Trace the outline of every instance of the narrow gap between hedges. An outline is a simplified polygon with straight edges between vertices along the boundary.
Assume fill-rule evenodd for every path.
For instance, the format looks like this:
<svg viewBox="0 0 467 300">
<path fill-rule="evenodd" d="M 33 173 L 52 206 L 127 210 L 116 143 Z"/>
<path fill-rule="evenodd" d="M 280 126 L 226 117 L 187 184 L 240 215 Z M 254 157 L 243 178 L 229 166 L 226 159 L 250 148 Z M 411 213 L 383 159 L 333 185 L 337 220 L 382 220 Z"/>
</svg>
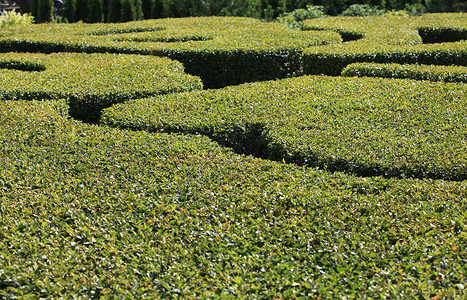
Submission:
<svg viewBox="0 0 467 300">
<path fill-rule="evenodd" d="M 386 178 L 398 178 L 429 179 L 440 180 L 461 181 L 466 180 L 465 176 L 461 175 L 457 177 L 446 178 L 440 173 L 429 171 L 422 172 L 403 168 L 396 168 L 384 167 L 380 165 L 369 165 L 340 158 L 333 158 L 329 155 L 323 155 L 311 152 L 301 153 L 287 149 L 282 145 L 273 141 L 270 137 L 265 124 L 259 123 L 247 123 L 224 130 L 218 131 L 208 128 L 192 128 L 184 130 L 177 127 L 165 127 L 162 132 L 170 134 L 201 135 L 206 136 L 221 146 L 232 149 L 237 154 L 250 156 L 261 159 L 320 169 L 332 173 L 337 172 L 341 172 L 361 177 L 369 177 L 380 176 Z M 141 131 L 141 129 L 129 126 L 117 126 L 117 128 L 136 131 Z M 148 131 L 152 133 L 161 133 L 161 131 Z"/>
</svg>

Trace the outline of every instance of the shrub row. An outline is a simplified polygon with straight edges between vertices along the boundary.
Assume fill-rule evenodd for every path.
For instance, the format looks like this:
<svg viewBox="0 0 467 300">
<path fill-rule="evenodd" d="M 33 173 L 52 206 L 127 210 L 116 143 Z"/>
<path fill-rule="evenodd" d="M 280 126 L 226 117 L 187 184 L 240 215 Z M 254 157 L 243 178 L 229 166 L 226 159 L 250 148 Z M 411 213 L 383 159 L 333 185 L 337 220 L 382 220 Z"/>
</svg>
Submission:
<svg viewBox="0 0 467 300">
<path fill-rule="evenodd" d="M 400 78 L 435 81 L 454 82 L 462 82 L 467 83 L 467 68 L 458 66 L 411 65 L 389 64 L 363 63 L 355 63 L 350 65 L 349 65 L 343 70 L 341 75 L 346 76 L 355 76 L 360 77 L 364 76 L 371 77 Z"/>
<path fill-rule="evenodd" d="M 467 66 L 467 42 L 460 42 L 426 45 L 403 46 L 385 45 L 346 45 L 341 47 L 311 48 L 304 50 L 303 65 L 304 63 L 304 73 L 309 74 L 314 74 L 339 75 L 347 65 L 358 62 L 393 63 L 401 64 L 450 65 Z"/>
<path fill-rule="evenodd" d="M 401 17 L 391 16 L 377 17 L 329 18 L 306 20 L 303 25 L 304 29 L 321 30 L 330 30 L 350 35 L 347 39 L 363 38 L 339 45 L 331 45 L 324 47 L 310 47 L 304 51 L 304 73 L 309 74 L 316 74 L 339 75 L 348 64 L 359 62 L 366 62 L 412 64 L 456 65 L 467 66 L 467 52 L 466 41 L 467 19 L 464 14 L 430 14 L 420 17 Z M 421 43 L 431 43 L 430 45 Z"/>
<path fill-rule="evenodd" d="M 111 107 L 103 112 L 102 124 L 131 129 L 205 134 L 225 145 L 231 146 L 237 151 L 270 159 L 323 168 L 332 171 L 346 171 L 365 176 L 383 175 L 388 177 L 397 176 L 462 180 L 467 179 L 467 149 L 464 139 L 466 132 L 465 120 L 467 99 L 464 84 L 447 84 L 387 79 L 314 77 L 306 77 L 263 83 L 250 84 L 213 91 L 200 91 L 134 101 Z"/>
<path fill-rule="evenodd" d="M 366 43 L 392 45 L 410 45 L 421 44 L 422 40 L 417 31 L 411 24 L 416 20 L 416 17 L 386 16 L 375 16 L 371 17 L 344 17 L 320 18 L 304 20 L 302 26 L 303 31 L 312 30 L 328 30 L 337 32 L 345 35 L 349 35 L 354 38 L 346 38 L 345 41 L 354 40 L 358 40 L 350 44 L 361 44 Z"/>
<path fill-rule="evenodd" d="M 400 299 L 425 297 L 460 298 L 465 296 L 467 265 L 466 182 L 455 182 L 359 178 L 339 173 L 334 174 L 236 155 L 201 137 L 134 132 L 87 125 L 66 118 L 66 104 L 46 101 L 0 101 L 0 255 L 0 298 L 167 298 L 178 297 L 201 298 L 342 298 L 351 295 L 357 298 L 385 298 Z M 282 90 L 283 97 L 294 92 L 294 85 Z M 381 99 L 364 98 L 377 106 Z M 279 96 L 278 85 L 271 95 Z M 308 78 L 302 87 L 311 86 Z"/>
<path fill-rule="evenodd" d="M 467 29 L 465 24 L 463 28 L 457 28 L 435 27 L 422 27 L 418 28 L 418 32 L 422 39 L 423 43 L 438 43 L 451 42 L 463 40 L 467 40 Z M 464 22 L 467 23 L 467 21 Z"/>
<path fill-rule="evenodd" d="M 206 87 L 217 87 L 245 82 L 289 77 L 302 74 L 301 63 L 302 49 L 311 46 L 342 42 L 338 33 L 324 31 L 312 32 L 291 31 L 282 24 L 274 23 L 263 23 L 258 20 L 245 18 L 215 17 L 151 20 L 119 24 L 69 24 L 65 25 L 43 24 L 27 27 L 17 27 L 9 29 L 0 38 L 1 51 L 21 51 L 56 52 L 65 51 L 88 52 L 109 52 L 146 54 L 169 57 L 181 61 L 184 65 L 188 73 L 201 77 Z"/>
<path fill-rule="evenodd" d="M 69 99 L 70 115 L 82 120 L 94 122 L 99 119 L 100 110 L 118 102 L 154 95 L 161 94 L 202 89 L 202 84 L 199 78 L 185 74 L 181 63 L 165 58 L 136 56 L 135 55 L 91 54 L 64 53 L 50 54 L 14 53 L 1 53 L 0 58 L 0 99 L 50 99 L 65 98 Z"/>
</svg>

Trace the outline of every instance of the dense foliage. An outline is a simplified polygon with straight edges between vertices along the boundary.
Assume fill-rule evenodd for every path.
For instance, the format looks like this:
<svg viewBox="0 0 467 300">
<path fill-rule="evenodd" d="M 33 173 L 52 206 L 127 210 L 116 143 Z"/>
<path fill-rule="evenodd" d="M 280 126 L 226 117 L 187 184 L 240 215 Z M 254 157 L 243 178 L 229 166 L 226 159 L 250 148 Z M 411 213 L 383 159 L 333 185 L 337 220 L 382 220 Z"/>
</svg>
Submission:
<svg viewBox="0 0 467 300">
<path fill-rule="evenodd" d="M 114 22 L 158 18 L 201 16 L 238 16 L 260 18 L 271 20 L 291 12 L 304 9 L 308 6 L 322 6 L 325 14 L 330 15 L 336 15 L 341 14 L 345 15 L 366 14 L 370 12 L 400 10 L 415 11 L 444 12 L 467 11 L 467 6 L 463 0 L 354 0 L 223 0 L 206 0 L 202 1 L 196 0 L 73 0 L 65 0 L 63 15 L 68 22 L 82 21 L 87 22 Z M 52 6 L 52 0 L 31 0 L 39 5 Z M 40 12 L 33 10 L 34 16 L 42 16 Z M 41 18 L 40 21 L 48 21 Z"/>
<path fill-rule="evenodd" d="M 348 171 L 364 176 L 381 175 L 385 176 L 424 177 L 467 180 L 467 149 L 464 139 L 466 135 L 467 98 L 464 84 L 452 85 L 421 82 L 412 82 L 392 80 L 320 77 L 301 77 L 288 80 L 252 84 L 212 91 L 178 94 L 152 99 L 144 99 L 113 106 L 103 112 L 103 124 L 141 130 L 204 134 L 241 152 L 275 160 L 323 168 L 332 171 Z"/>
<path fill-rule="evenodd" d="M 73 117 L 88 121 L 98 120 L 100 109 L 122 101 L 153 95 L 193 90 L 202 88 L 202 83 L 198 78 L 185 74 L 181 63 L 162 58 L 131 55 L 58 53 L 59 54 L 35 54 L 8 53 L 0 55 L 0 71 L 0 99 L 53 99 L 64 98 L 69 99 L 70 113 Z"/>
<path fill-rule="evenodd" d="M 467 17 L 463 14 L 431 14 L 420 17 L 318 18 L 303 25 L 320 31 L 291 31 L 281 24 L 270 24 L 247 18 L 203 18 L 169 19 L 112 24 L 38 24 L 27 26 L 6 26 L 0 30 L 0 52 L 0 65 L 0 299 L 112 298 L 333 299 L 464 299 L 467 295 L 467 161 L 466 83 L 447 83 L 441 80 L 465 75 Z M 203 87 L 301 75 L 322 65 L 322 72 L 372 72 L 372 76 L 397 76 L 435 79 L 441 82 L 400 79 L 313 76 L 252 83 L 215 90 L 201 90 L 202 82 L 191 74 L 202 74 Z M 101 109 L 119 102 L 105 110 L 100 126 L 82 123 L 72 117 L 98 119 Z M 80 15 L 86 15 L 84 0 L 75 0 Z M 179 58 L 180 62 L 151 55 Z M 102 0 L 102 8 L 111 3 L 117 2 Z M 146 100 L 133 98 L 156 94 Z M 393 65 L 392 61 L 417 65 Z M 364 60 L 372 64 L 352 64 Z M 298 6 L 308 1 L 293 1 Z M 319 13 L 313 8 L 304 13 Z"/>
<path fill-rule="evenodd" d="M 19 51 L 58 52 L 62 51 L 131 53 L 164 56 L 181 61 L 188 73 L 201 77 L 206 88 L 212 88 L 252 81 L 265 80 L 288 77 L 302 74 L 301 54 L 303 49 L 315 45 L 322 45 L 343 42 L 338 33 L 327 31 L 291 31 L 284 25 L 276 23 L 264 23 L 254 19 L 225 17 L 150 20 L 120 24 L 41 24 L 34 27 L 13 27 L 6 30 L 0 38 L 0 51 Z"/>
<path fill-rule="evenodd" d="M 201 137 L 133 132 L 80 124 L 63 116 L 65 108 L 54 102 L 0 102 L 0 186 L 0 298 L 114 297 L 151 298 L 185 297 L 204 298 L 217 296 L 224 298 L 340 298 L 344 297 L 402 299 L 421 297 L 459 298 L 465 296 L 467 265 L 466 182 L 403 180 L 375 178 L 359 178 L 338 173 L 330 173 L 236 155 Z"/>
<path fill-rule="evenodd" d="M 363 63 L 355 63 L 347 66 L 342 72 L 342 76 L 358 76 L 396 78 L 402 78 L 420 80 L 440 81 L 451 82 L 462 82 L 467 83 L 467 68 L 459 66 L 410 65 L 390 64 Z"/>
<path fill-rule="evenodd" d="M 0 28 L 2 28 L 8 26 L 19 25 L 32 24 L 33 22 L 33 17 L 29 14 L 23 14 L 17 13 L 14 11 L 7 11 L 0 15 Z"/>
<path fill-rule="evenodd" d="M 452 65 L 467 66 L 467 18 L 465 14 L 430 14 L 419 17 L 395 16 L 366 17 L 341 17 L 322 19 L 305 20 L 302 27 L 306 30 L 330 30 L 339 32 L 347 43 L 343 43 L 321 47 L 311 47 L 304 50 L 304 72 L 308 74 L 316 74 L 339 75 L 347 65 L 356 62 L 398 63 L 403 64 Z"/>
</svg>

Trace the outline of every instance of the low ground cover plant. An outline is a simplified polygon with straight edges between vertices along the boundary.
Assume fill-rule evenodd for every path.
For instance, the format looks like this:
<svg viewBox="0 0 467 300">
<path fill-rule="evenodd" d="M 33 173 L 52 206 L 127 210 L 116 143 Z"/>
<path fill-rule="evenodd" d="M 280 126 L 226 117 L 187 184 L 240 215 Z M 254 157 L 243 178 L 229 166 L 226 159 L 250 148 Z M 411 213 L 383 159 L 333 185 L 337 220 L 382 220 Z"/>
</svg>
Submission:
<svg viewBox="0 0 467 300">
<path fill-rule="evenodd" d="M 62 53 L 50 54 L 15 53 L 0 53 L 0 99 L 52 99 L 67 98 L 70 106 L 70 115 L 76 118 L 88 121 L 96 121 L 99 117 L 99 111 L 103 108 L 119 102 L 153 95 L 202 89 L 202 84 L 199 78 L 186 74 L 181 63 L 165 58 L 151 56 L 145 57 L 134 55 L 95 54 Z"/>
<path fill-rule="evenodd" d="M 425 177 L 461 180 L 467 179 L 467 150 L 464 139 L 466 133 L 465 120 L 467 99 L 464 84 L 447 84 L 367 78 L 359 79 L 355 78 L 305 77 L 279 81 L 249 84 L 212 91 L 186 93 L 136 101 L 114 106 L 103 112 L 102 124 L 141 130 L 193 133 L 205 134 L 242 152 L 272 159 L 320 167 L 332 171 L 347 171 L 366 176 L 380 175 L 387 176 Z"/>
<path fill-rule="evenodd" d="M 371 77 L 400 78 L 435 81 L 454 82 L 460 82 L 467 83 L 467 68 L 459 66 L 410 65 L 390 64 L 363 63 L 355 63 L 347 66 L 342 72 L 342 76 L 356 76 L 360 77 L 364 76 Z"/>
<path fill-rule="evenodd" d="M 86 125 L 67 118 L 65 102 L 0 101 L 0 184 L 0 271 L 0 297 L 133 297 L 140 298 L 195 297 L 251 298 L 272 297 L 341 298 L 346 296 L 386 298 L 429 297 L 462 297 L 465 293 L 465 275 L 467 271 L 466 182 L 369 178 L 360 178 L 340 173 L 331 173 L 237 155 L 200 136 L 153 134 Z"/>
</svg>

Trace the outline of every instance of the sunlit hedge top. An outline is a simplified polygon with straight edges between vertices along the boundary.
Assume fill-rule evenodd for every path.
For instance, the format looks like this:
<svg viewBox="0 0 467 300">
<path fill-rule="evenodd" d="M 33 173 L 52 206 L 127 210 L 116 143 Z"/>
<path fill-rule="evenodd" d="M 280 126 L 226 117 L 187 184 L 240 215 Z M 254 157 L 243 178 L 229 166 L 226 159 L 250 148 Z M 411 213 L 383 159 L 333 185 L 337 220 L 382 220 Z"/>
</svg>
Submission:
<svg viewBox="0 0 467 300">
<path fill-rule="evenodd" d="M 458 65 L 467 66 L 467 25 L 467 14 L 429 14 L 422 17 L 405 17 L 395 16 L 373 17 L 342 17 L 307 20 L 303 23 L 306 29 L 315 29 L 339 31 L 348 42 L 337 45 L 330 45 L 323 47 L 310 47 L 304 50 L 304 72 L 310 74 L 319 74 L 338 75 L 346 65 L 356 62 L 401 63 L 415 63 L 445 65 Z"/>
<path fill-rule="evenodd" d="M 242 50 L 249 51 L 278 51 L 282 49 L 304 48 L 310 46 L 341 42 L 340 36 L 333 32 L 304 32 L 288 30 L 284 25 L 276 23 L 264 23 L 254 19 L 246 18 L 222 17 L 202 17 L 196 18 L 148 20 L 135 22 L 112 24 L 42 24 L 25 27 L 17 27 L 5 30 L 0 35 L 4 44 L 8 44 L 7 40 L 20 41 L 26 41 L 45 42 L 51 45 L 67 45 L 72 48 L 78 46 L 86 48 L 88 46 L 114 49 L 115 51 L 157 53 L 161 51 L 215 50 L 222 51 Z"/>
<path fill-rule="evenodd" d="M 467 83 L 467 67 L 457 66 L 446 66 L 424 65 L 411 65 L 389 64 L 365 63 L 356 63 L 349 65 L 343 70 L 342 76 L 369 77 L 403 78 L 419 80 L 439 81 L 450 82 L 462 82 Z"/>
<path fill-rule="evenodd" d="M 85 125 L 59 116 L 51 108 L 54 104 L 46 102 L 0 101 L 0 187 L 2 269 L 0 280 L 5 287 L 0 294 L 20 298 L 27 294 L 37 298 L 101 297 L 106 298 L 170 298 L 176 296 L 191 298 L 284 298 L 291 295 L 297 298 L 342 297 L 351 294 L 364 297 L 400 299 L 440 294 L 459 300 L 465 293 L 462 283 L 467 272 L 467 228 L 465 219 L 467 182 L 419 180 L 386 180 L 379 178 L 360 178 L 340 173 L 330 173 L 236 155 L 199 136 L 152 134 Z M 417 284 L 408 284 L 414 275 L 420 277 Z M 443 276 L 443 285 L 435 278 Z M 278 281 L 284 289 L 276 288 Z"/>
<path fill-rule="evenodd" d="M 467 39 L 467 14 L 456 14 L 427 14 L 420 17 L 402 16 L 384 16 L 362 17 L 343 17 L 321 18 L 311 19 L 303 21 L 303 30 L 329 30 L 341 33 L 348 40 L 354 40 L 346 45 L 351 46 L 356 43 L 360 45 L 369 44 L 396 45 L 409 45 L 422 44 L 424 41 L 419 33 L 431 29 L 432 33 L 425 34 L 435 34 L 436 31 L 450 29 L 459 33 L 459 38 L 455 40 Z M 447 37 L 438 37 L 442 39 Z"/>
<path fill-rule="evenodd" d="M 129 128 L 156 131 L 172 131 L 190 133 L 203 133 L 242 152 L 251 153 L 268 158 L 321 167 L 331 170 L 347 171 L 366 176 L 376 175 L 426 177 L 465 180 L 467 176 L 466 119 L 466 97 L 464 84 L 446 84 L 400 80 L 306 76 L 298 78 L 264 83 L 257 83 L 211 91 L 185 93 L 119 104 L 104 111 L 102 120 L 104 124 Z"/>
<path fill-rule="evenodd" d="M 199 78 L 186 74 L 181 63 L 165 58 L 149 56 L 106 54 L 59 53 L 55 54 L 11 53 L 2 53 L 0 57 L 0 99 L 40 99 L 63 98 L 70 99 L 71 113 L 76 117 L 91 120 L 95 112 L 114 103 L 145 96 L 175 92 L 188 91 L 202 88 L 202 84 Z"/>
<path fill-rule="evenodd" d="M 165 58 L 131 55 L 101 54 L 60 53 L 54 54 L 20 53 L 2 53 L 0 57 L 0 90 L 3 95 L 10 93 L 39 93 L 68 95 L 89 94 L 126 94 L 130 93 L 151 94 L 157 94 L 190 90 L 203 88 L 199 78 L 186 74 L 181 63 Z"/>
</svg>

